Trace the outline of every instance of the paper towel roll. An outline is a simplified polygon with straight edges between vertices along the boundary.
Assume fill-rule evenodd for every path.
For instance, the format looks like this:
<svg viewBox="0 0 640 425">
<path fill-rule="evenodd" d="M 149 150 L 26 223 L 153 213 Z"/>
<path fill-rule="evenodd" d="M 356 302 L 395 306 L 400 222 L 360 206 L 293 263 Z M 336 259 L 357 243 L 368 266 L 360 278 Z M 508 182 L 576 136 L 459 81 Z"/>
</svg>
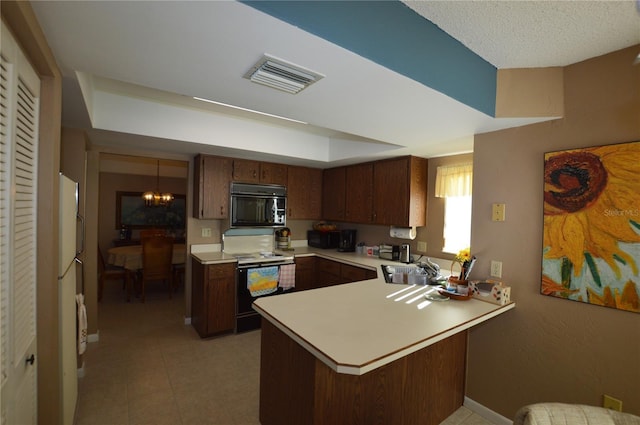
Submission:
<svg viewBox="0 0 640 425">
<path fill-rule="evenodd" d="M 395 238 L 408 239 L 412 240 L 416 238 L 416 227 L 400 227 L 390 226 L 390 236 Z"/>
</svg>

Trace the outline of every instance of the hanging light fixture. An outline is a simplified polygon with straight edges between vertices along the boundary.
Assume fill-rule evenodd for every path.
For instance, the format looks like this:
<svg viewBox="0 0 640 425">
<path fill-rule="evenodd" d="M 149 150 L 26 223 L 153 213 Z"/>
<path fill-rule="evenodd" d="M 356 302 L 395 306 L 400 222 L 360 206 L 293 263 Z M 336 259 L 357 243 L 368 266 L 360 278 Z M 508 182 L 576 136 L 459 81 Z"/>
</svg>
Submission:
<svg viewBox="0 0 640 425">
<path fill-rule="evenodd" d="M 157 172 L 156 191 L 148 191 L 142 194 L 142 197 L 147 207 L 154 206 L 168 206 L 172 203 L 174 199 L 174 195 L 168 192 L 160 193 L 159 188 L 159 171 L 160 163 L 158 159 L 157 164 Z"/>
</svg>

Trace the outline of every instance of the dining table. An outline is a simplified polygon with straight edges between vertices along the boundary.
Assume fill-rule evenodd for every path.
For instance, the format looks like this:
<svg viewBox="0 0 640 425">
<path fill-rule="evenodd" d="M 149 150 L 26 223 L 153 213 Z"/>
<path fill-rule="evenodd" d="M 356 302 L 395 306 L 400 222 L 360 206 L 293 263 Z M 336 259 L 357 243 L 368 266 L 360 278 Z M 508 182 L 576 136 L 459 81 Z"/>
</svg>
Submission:
<svg viewBox="0 0 640 425">
<path fill-rule="evenodd" d="M 143 254 L 142 245 L 130 245 L 114 247 L 108 249 L 108 264 L 121 267 L 125 270 L 127 293 L 127 301 L 130 301 L 132 284 L 137 274 L 143 267 Z M 180 265 L 185 263 L 186 259 L 186 244 L 173 244 L 172 265 Z"/>
</svg>

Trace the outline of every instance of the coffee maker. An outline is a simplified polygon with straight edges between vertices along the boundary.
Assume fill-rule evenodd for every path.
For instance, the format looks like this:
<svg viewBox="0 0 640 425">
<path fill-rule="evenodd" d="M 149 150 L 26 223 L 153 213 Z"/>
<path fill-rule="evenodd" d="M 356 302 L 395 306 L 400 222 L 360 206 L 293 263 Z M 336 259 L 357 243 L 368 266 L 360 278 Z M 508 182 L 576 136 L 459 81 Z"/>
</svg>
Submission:
<svg viewBox="0 0 640 425">
<path fill-rule="evenodd" d="M 340 238 L 338 247 L 338 251 L 343 252 L 354 252 L 356 247 L 356 229 L 345 229 L 340 231 Z"/>
</svg>

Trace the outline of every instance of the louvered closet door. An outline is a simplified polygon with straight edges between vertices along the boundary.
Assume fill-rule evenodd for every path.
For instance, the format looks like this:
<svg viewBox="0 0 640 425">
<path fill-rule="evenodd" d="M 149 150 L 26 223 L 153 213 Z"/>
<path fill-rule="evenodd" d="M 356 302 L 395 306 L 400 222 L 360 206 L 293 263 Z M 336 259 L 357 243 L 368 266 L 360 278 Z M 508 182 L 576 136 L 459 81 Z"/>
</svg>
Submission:
<svg viewBox="0 0 640 425">
<path fill-rule="evenodd" d="M 37 399 L 36 384 L 37 358 L 31 357 L 36 355 L 36 198 L 37 142 L 40 81 L 3 23 L 2 28 L 0 58 L 1 77 L 0 108 L 0 227 L 1 325 L 1 360 L 1 424 L 35 424 L 37 420 Z"/>
</svg>

